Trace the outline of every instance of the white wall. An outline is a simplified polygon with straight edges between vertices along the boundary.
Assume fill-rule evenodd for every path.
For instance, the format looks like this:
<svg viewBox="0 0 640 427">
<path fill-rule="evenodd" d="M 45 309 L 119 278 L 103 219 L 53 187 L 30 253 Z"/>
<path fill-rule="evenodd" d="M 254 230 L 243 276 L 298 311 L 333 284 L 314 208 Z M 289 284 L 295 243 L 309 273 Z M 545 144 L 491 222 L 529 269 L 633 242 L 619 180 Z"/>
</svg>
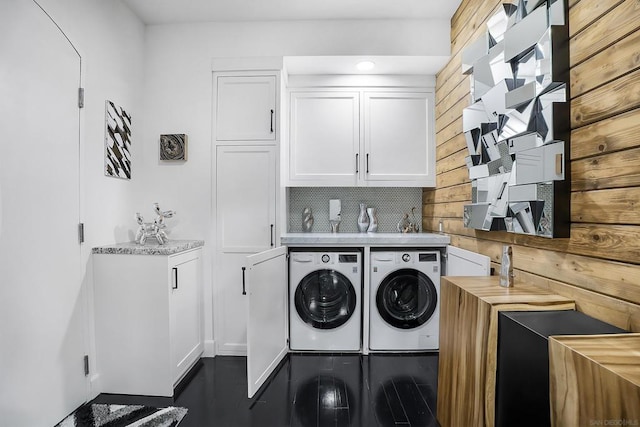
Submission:
<svg viewBox="0 0 640 427">
<path fill-rule="evenodd" d="M 82 58 L 82 79 L 86 92 L 85 108 L 81 112 L 80 163 L 81 171 L 81 217 L 86 226 L 86 241 L 81 250 L 82 287 L 77 299 L 85 305 L 83 323 L 87 323 L 86 350 L 95 361 L 92 339 L 92 286 L 90 252 L 92 246 L 131 240 L 131 233 L 137 225 L 135 221 L 134 186 L 141 178 L 141 170 L 136 170 L 135 163 L 140 161 L 141 153 L 137 138 L 140 133 L 141 104 L 144 46 L 144 26 L 132 12 L 119 1 L 87 0 L 38 0 L 39 5 L 49 14 L 78 50 Z M 133 115 L 134 180 L 130 181 L 104 177 L 104 119 L 106 98 L 127 108 Z M 76 408 L 69 400 L 62 411 L 57 407 L 52 411 L 50 401 L 33 402 L 33 413 L 23 415 L 23 419 L 10 418 L 12 425 L 34 425 L 35 415 L 39 410 L 46 414 L 57 413 L 56 419 L 47 420 L 49 426 L 54 424 Z M 27 366 L 25 358 L 25 365 L 19 370 L 24 374 L 20 385 L 35 388 L 57 377 L 71 374 L 64 372 L 41 372 L 33 365 Z M 32 325 L 12 325 L 24 335 L 29 335 L 29 331 L 42 327 L 42 322 L 57 322 L 56 306 L 42 308 L 39 318 L 32 318 Z M 30 306 L 30 301 L 8 287 L 8 283 L 2 283 L 4 296 L 12 300 L 16 310 Z M 66 344 L 62 342 L 39 354 L 41 358 L 54 357 Z M 26 211 L 42 211 L 37 199 L 20 207 Z M 64 287 L 64 283 L 46 283 L 46 292 L 57 292 Z M 2 352 L 29 352 L 35 349 L 0 347 Z M 37 126 L 37 120 L 25 117 L 25 126 Z M 36 181 L 48 179 L 44 171 L 42 176 L 22 177 Z M 3 383 L 1 387 L 13 390 L 18 385 Z M 88 383 L 87 399 L 92 398 L 97 390 L 90 390 Z M 69 168 L 77 164 L 79 159 L 69 159 Z M 36 226 L 48 226 L 45 213 L 43 223 Z M 52 95 L 45 92 L 40 96 L 51 99 Z M 23 2 L 27 0 L 1 0 L 12 2 Z M 8 420 L 0 413 L 0 420 Z M 76 368 L 81 372 L 81 362 Z M 65 390 L 59 390 L 59 394 L 65 394 Z M 29 260 L 14 260 L 21 263 Z M 24 42 L 15 38 L 16 43 Z"/>
<path fill-rule="evenodd" d="M 177 210 L 178 214 L 169 225 L 173 238 L 203 238 L 207 241 L 205 248 L 205 334 L 207 355 L 212 355 L 213 328 L 212 323 L 212 261 L 215 229 L 211 219 L 212 72 L 211 67 L 212 58 L 221 57 L 347 55 L 393 55 L 448 56 L 450 47 L 449 21 L 404 20 L 346 21 L 293 21 L 269 22 L 213 23 L 148 26 L 146 32 L 144 91 L 143 100 L 144 121 L 142 134 L 144 179 L 138 188 L 138 198 L 143 208 L 158 200 L 164 208 Z M 188 161 L 183 164 L 161 164 L 158 160 L 158 138 L 162 133 L 185 133 L 189 135 Z"/>
<path fill-rule="evenodd" d="M 168 222 L 172 238 L 204 238 L 208 240 L 207 255 L 210 260 L 213 250 L 211 212 L 211 101 L 212 93 L 211 60 L 215 57 L 306 55 L 449 55 L 448 23 L 443 21 L 390 21 L 282 22 L 151 26 L 146 28 L 119 0 L 38 0 L 42 6 L 63 30 L 81 54 L 83 66 L 83 85 L 86 91 L 85 107 L 81 112 L 81 217 L 86 225 L 86 241 L 82 249 L 83 289 L 81 297 L 87 302 L 86 320 L 92 332 L 93 308 L 90 249 L 94 246 L 132 240 L 136 226 L 134 212 L 139 211 L 146 216 L 152 216 L 151 204 L 157 200 L 164 209 L 176 209 L 179 215 Z M 133 180 L 127 181 L 104 176 L 104 102 L 108 99 L 124 107 L 133 115 Z M 189 160 L 184 164 L 159 164 L 157 151 L 158 137 L 160 133 L 187 133 L 189 137 Z M 212 306 L 211 261 L 205 264 L 206 321 L 206 339 L 212 341 Z M 24 366 L 25 382 L 36 384 L 47 379 Z M 87 345 L 91 360 L 95 359 L 91 332 Z M 89 399 L 100 390 L 94 387 L 87 393 Z M 32 205 L 22 207 L 28 210 L 38 208 L 35 200 Z M 16 300 L 15 305 L 27 305 L 30 301 Z M 1 348 L 3 352 L 30 350 Z"/>
<path fill-rule="evenodd" d="M 135 166 L 142 159 L 140 137 L 142 129 L 141 98 L 142 93 L 144 44 L 144 26 L 132 12 L 119 1 L 81 0 L 38 0 L 42 6 L 63 30 L 81 54 L 83 66 L 83 85 L 85 89 L 85 107 L 82 111 L 83 119 L 82 157 L 83 177 L 83 215 L 86 225 L 86 248 L 99 245 L 132 240 L 131 233 L 136 230 L 135 207 L 131 205 L 134 185 L 142 179 L 142 172 Z M 133 165 L 132 180 L 128 181 L 104 176 L 104 151 L 105 101 L 108 99 L 123 107 L 132 114 L 132 137 Z"/>
</svg>

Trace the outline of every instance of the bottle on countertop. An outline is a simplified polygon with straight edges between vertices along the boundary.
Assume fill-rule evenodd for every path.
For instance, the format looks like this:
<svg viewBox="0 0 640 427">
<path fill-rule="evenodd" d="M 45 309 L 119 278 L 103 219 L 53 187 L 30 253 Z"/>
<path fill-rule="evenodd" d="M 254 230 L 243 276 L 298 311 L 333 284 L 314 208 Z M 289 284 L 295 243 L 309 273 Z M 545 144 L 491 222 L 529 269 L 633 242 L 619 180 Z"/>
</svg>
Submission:
<svg viewBox="0 0 640 427">
<path fill-rule="evenodd" d="M 357 219 L 357 225 L 359 232 L 363 233 L 366 232 L 370 224 L 370 220 L 368 215 L 367 212 L 367 205 L 363 203 L 360 203 L 359 206 L 360 210 L 359 215 Z"/>
<path fill-rule="evenodd" d="M 306 206 L 303 210 L 302 215 L 302 231 L 305 232 L 311 232 L 313 226 L 314 220 L 313 214 L 312 213 L 311 208 L 307 207 Z"/>
<path fill-rule="evenodd" d="M 512 248 L 510 245 L 503 245 L 502 258 L 501 262 L 500 277 L 500 286 L 507 287 L 514 287 L 514 275 L 513 271 Z"/>
<path fill-rule="evenodd" d="M 377 232 L 378 228 L 378 221 L 376 208 L 372 207 L 368 207 L 370 208 L 367 208 L 367 212 L 369 219 L 369 224 L 367 230 L 367 232 Z"/>
</svg>

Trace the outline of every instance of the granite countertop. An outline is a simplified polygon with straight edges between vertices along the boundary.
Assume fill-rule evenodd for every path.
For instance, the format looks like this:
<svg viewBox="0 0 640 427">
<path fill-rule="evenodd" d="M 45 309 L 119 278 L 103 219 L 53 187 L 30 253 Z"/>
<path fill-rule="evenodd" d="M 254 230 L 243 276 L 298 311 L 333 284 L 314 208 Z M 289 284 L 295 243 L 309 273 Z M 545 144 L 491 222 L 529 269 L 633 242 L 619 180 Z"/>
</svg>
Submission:
<svg viewBox="0 0 640 427">
<path fill-rule="evenodd" d="M 143 255 L 171 255 L 180 252 L 204 246 L 204 240 L 169 240 L 164 245 L 160 245 L 154 240 L 146 243 L 142 246 L 134 242 L 121 243 L 112 245 L 101 246 L 92 248 L 92 253 L 97 254 L 120 254 Z"/>
<path fill-rule="evenodd" d="M 293 246 L 297 245 L 308 246 L 351 246 L 355 245 L 372 246 L 407 246 L 438 247 L 447 246 L 450 242 L 450 237 L 442 234 L 428 233 L 286 233 L 281 236 L 281 241 L 283 245 Z"/>
</svg>

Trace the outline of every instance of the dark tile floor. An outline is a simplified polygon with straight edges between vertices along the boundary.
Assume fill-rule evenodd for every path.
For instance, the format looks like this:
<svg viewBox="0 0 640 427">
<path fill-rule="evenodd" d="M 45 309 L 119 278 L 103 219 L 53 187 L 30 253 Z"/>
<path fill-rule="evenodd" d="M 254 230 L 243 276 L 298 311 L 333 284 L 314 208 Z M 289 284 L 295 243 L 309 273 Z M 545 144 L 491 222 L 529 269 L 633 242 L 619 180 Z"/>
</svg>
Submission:
<svg viewBox="0 0 640 427">
<path fill-rule="evenodd" d="M 361 426 L 366 427 L 407 426 L 438 426 L 435 416 L 438 354 L 375 355 L 329 354 L 294 354 L 288 356 L 266 386 L 251 400 L 246 398 L 246 357 L 221 357 L 202 359 L 202 365 L 193 378 L 175 399 L 138 396 L 99 395 L 94 403 L 134 403 L 161 406 L 173 405 L 186 407 L 189 411 L 179 427 L 290 427 Z"/>
</svg>

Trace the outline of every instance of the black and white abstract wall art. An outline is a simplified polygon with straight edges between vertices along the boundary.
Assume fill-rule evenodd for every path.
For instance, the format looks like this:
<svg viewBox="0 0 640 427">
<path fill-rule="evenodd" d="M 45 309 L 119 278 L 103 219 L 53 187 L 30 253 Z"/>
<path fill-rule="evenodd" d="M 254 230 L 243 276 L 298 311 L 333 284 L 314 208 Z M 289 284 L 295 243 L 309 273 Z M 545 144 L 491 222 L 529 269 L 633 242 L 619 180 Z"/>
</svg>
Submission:
<svg viewBox="0 0 640 427">
<path fill-rule="evenodd" d="M 105 143 L 105 175 L 118 178 L 131 179 L 131 115 L 124 108 L 117 106 L 113 101 L 106 100 L 106 120 Z"/>
<path fill-rule="evenodd" d="M 499 12 L 488 20 L 485 34 L 465 48 L 462 54 L 462 73 L 470 75 L 471 91 L 471 105 L 463 110 L 463 128 L 468 150 L 466 161 L 472 186 L 472 203 L 464 206 L 463 219 L 465 227 L 488 231 L 504 231 L 550 238 L 570 236 L 570 165 L 569 158 L 570 118 L 569 89 L 568 10 L 566 0 L 504 0 Z"/>
<path fill-rule="evenodd" d="M 160 147 L 159 145 L 160 160 L 165 161 L 187 161 L 187 141 L 188 139 L 186 134 L 164 134 L 160 136 Z"/>
</svg>

